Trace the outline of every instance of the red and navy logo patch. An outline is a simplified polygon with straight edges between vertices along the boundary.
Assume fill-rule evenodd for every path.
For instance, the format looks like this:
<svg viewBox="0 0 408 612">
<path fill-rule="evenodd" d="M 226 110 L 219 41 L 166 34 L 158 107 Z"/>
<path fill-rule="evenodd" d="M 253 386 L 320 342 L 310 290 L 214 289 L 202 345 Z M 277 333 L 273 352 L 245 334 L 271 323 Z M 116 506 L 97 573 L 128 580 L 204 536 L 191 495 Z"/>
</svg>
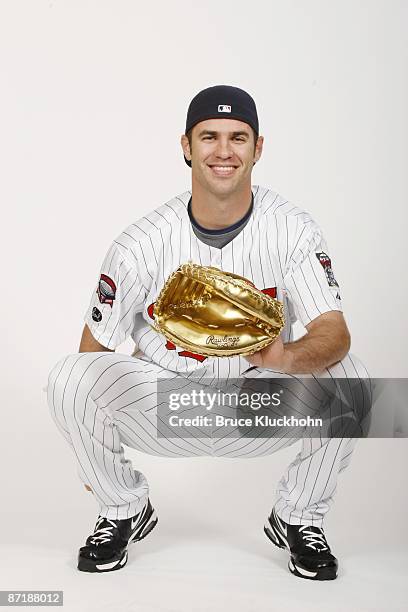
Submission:
<svg viewBox="0 0 408 612">
<path fill-rule="evenodd" d="M 316 257 L 317 257 L 324 270 L 328 283 L 330 287 L 338 287 L 338 284 L 335 278 L 332 270 L 332 266 L 330 258 L 327 254 L 323 252 L 318 252 L 320 253 L 316 253 Z"/>
<path fill-rule="evenodd" d="M 104 274 L 101 274 L 97 290 L 98 297 L 101 304 L 109 304 L 112 309 L 113 302 L 116 296 L 116 286 L 113 280 L 108 276 Z"/>
</svg>

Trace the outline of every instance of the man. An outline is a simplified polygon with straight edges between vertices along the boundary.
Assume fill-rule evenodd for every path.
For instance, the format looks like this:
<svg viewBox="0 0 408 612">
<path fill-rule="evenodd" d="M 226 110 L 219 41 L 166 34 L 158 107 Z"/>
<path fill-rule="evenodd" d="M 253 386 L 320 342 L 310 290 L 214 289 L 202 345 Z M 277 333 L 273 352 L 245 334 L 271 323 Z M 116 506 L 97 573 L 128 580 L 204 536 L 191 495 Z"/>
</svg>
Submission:
<svg viewBox="0 0 408 612">
<path fill-rule="evenodd" d="M 79 352 L 57 362 L 49 377 L 48 400 L 54 420 L 76 455 L 80 477 L 99 502 L 100 510 L 95 529 L 79 552 L 78 567 L 81 571 L 101 572 L 119 569 L 126 564 L 128 544 L 145 537 L 158 521 L 149 500 L 147 479 L 124 458 L 122 444 L 153 454 L 175 457 L 196 456 L 253 457 L 268 454 L 297 441 L 286 437 L 269 439 L 175 438 L 159 436 L 157 378 L 198 377 L 216 381 L 238 378 L 311 376 L 350 377 L 367 376 L 362 364 L 348 353 L 351 339 L 342 313 L 339 291 L 321 231 L 310 216 L 271 190 L 250 184 L 253 166 L 261 157 L 264 139 L 259 134 L 257 110 L 253 99 L 243 90 L 228 86 L 216 86 L 203 90 L 191 101 L 181 142 L 186 163 L 192 168 L 192 189 L 176 197 L 125 229 L 113 242 L 102 264 L 100 278 L 87 312 Z M 217 267 L 248 278 L 256 287 L 283 302 L 286 324 L 279 337 L 268 347 L 250 357 L 211 358 L 180 349 L 151 328 L 154 303 L 169 275 L 186 261 Z M 352 438 L 315 438 L 302 440 L 302 449 L 279 482 L 276 501 L 264 530 L 272 542 L 290 552 L 289 570 L 296 576 L 318 580 L 333 579 L 337 574 L 337 564 L 321 527 L 336 488 L 337 476 L 349 463 L 355 442 Z M 132 356 L 114 353 L 115 348 L 131 335 L 137 346 Z M 293 341 L 292 326 L 297 318 L 308 331 L 301 339 Z"/>
</svg>

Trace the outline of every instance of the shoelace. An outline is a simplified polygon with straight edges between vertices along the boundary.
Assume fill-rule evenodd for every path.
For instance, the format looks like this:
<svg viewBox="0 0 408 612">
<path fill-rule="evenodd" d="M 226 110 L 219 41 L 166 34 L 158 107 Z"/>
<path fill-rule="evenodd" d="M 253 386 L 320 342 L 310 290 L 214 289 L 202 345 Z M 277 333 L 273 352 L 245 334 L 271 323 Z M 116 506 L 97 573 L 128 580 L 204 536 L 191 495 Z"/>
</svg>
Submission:
<svg viewBox="0 0 408 612">
<path fill-rule="evenodd" d="M 116 523 L 106 518 L 102 517 L 97 521 L 94 532 L 92 536 L 91 543 L 98 545 L 107 542 L 111 540 L 113 536 L 112 529 L 117 527 Z M 101 528 L 100 529 L 100 525 L 105 521 L 111 524 L 105 527 Z"/>
<path fill-rule="evenodd" d="M 302 536 L 305 541 L 308 541 L 307 546 L 315 550 L 320 552 L 325 550 L 329 550 L 323 531 L 319 532 L 314 531 L 310 531 L 310 526 L 304 526 L 300 527 L 299 532 L 302 532 Z M 314 529 L 319 529 L 315 527 Z"/>
</svg>

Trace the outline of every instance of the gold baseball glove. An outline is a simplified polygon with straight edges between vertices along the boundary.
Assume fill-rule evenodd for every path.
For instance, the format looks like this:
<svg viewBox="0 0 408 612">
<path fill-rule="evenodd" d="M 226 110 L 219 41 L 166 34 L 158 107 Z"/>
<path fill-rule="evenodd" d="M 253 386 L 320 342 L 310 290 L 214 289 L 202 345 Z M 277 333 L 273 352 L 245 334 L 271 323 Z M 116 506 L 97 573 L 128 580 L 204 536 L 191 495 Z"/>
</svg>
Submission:
<svg viewBox="0 0 408 612">
<path fill-rule="evenodd" d="M 235 274 L 222 271 L 214 267 L 206 267 L 191 263 L 187 263 L 180 266 L 167 280 L 158 297 L 153 310 L 155 329 L 176 345 L 193 352 L 209 356 L 217 356 L 250 355 L 270 344 L 279 334 L 284 324 L 283 309 L 282 303 L 258 290 L 249 280 Z"/>
</svg>

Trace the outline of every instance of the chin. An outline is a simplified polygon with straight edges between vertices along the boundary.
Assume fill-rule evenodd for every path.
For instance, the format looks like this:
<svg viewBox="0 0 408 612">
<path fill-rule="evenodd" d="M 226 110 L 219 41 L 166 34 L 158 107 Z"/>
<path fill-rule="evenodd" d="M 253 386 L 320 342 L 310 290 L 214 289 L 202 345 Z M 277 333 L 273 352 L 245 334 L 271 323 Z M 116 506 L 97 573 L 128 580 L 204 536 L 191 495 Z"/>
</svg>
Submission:
<svg viewBox="0 0 408 612">
<path fill-rule="evenodd" d="M 209 185 L 210 189 L 214 194 L 219 195 L 228 195 L 238 190 L 239 186 L 235 181 L 226 181 L 224 180 L 219 182 L 213 182 Z"/>
</svg>

